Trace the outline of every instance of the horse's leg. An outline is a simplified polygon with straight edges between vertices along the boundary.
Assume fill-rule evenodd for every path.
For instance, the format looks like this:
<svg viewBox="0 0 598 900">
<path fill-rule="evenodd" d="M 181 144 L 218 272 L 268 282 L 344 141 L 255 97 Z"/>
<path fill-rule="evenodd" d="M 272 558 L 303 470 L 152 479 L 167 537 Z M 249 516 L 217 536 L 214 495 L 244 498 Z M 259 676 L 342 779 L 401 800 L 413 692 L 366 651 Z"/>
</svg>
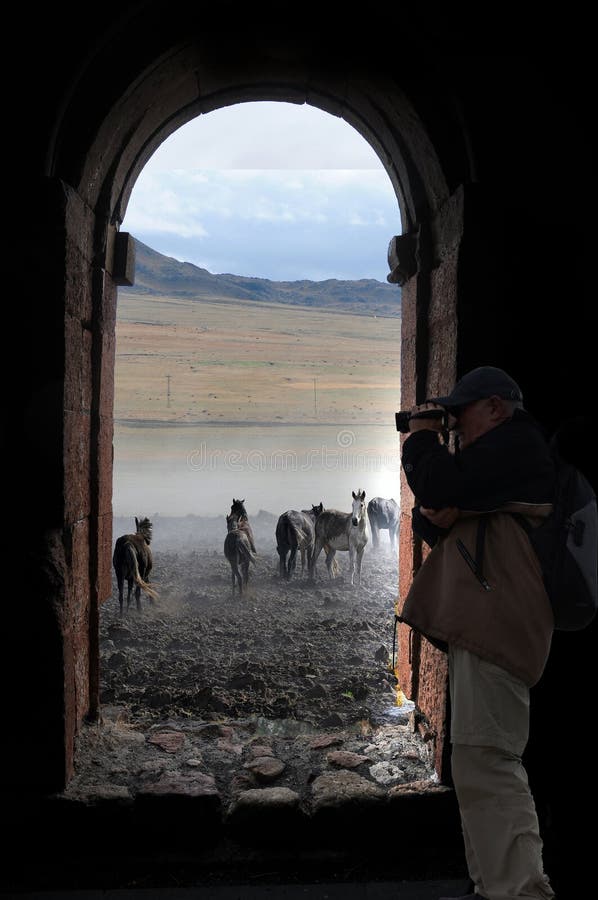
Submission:
<svg viewBox="0 0 598 900">
<path fill-rule="evenodd" d="M 316 537 L 314 549 L 311 557 L 310 568 L 310 575 L 311 579 L 315 579 L 316 566 L 317 560 L 323 547 L 323 542 L 317 537 Z"/>
<path fill-rule="evenodd" d="M 379 547 L 379 531 L 378 527 L 376 523 L 372 522 L 371 524 L 373 548 L 376 549 Z"/>
<path fill-rule="evenodd" d="M 355 581 L 356 559 L 355 547 L 349 544 L 349 564 L 351 579 L 351 585 L 354 585 Z"/>
<path fill-rule="evenodd" d="M 127 609 L 128 611 L 130 605 L 133 586 L 134 581 L 132 577 L 128 577 L 127 580 L 128 591 L 127 592 Z"/>
<path fill-rule="evenodd" d="M 305 567 L 307 570 L 307 576 L 309 577 L 310 572 L 311 568 L 311 559 L 313 555 L 314 549 L 314 545 L 309 540 L 305 547 Z"/>
<path fill-rule="evenodd" d="M 122 617 L 123 613 L 124 591 L 124 578 L 123 574 L 118 572 L 117 577 L 119 600 L 120 616 Z"/>
<path fill-rule="evenodd" d="M 296 544 L 291 547 L 289 556 L 288 569 L 288 573 L 287 577 L 289 581 L 294 573 L 296 566 L 297 545 Z"/>
<path fill-rule="evenodd" d="M 356 564 L 357 580 L 357 584 L 360 585 L 361 583 L 361 574 L 363 554 L 365 549 L 365 544 L 361 549 L 357 550 L 356 555 Z"/>
<path fill-rule="evenodd" d="M 279 577 L 283 580 L 286 576 L 286 550 L 279 546 L 277 548 L 279 556 Z"/>
<path fill-rule="evenodd" d="M 242 575 L 243 561 L 241 553 L 239 548 L 237 546 L 236 557 L 234 563 L 234 576 L 236 579 L 238 589 L 239 597 L 241 598 L 243 594 L 243 579 Z"/>
<path fill-rule="evenodd" d="M 330 548 L 326 554 L 326 565 L 330 579 L 333 579 L 335 577 L 334 570 L 334 565 L 336 553 L 335 549 Z"/>
</svg>

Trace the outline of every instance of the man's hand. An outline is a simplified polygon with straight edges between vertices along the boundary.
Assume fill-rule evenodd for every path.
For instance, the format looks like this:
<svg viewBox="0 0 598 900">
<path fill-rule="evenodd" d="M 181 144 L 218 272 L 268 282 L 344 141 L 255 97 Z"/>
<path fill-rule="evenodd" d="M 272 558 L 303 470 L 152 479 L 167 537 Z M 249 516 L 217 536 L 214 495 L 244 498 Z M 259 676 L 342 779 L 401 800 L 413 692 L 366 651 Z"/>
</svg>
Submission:
<svg viewBox="0 0 598 900">
<path fill-rule="evenodd" d="M 444 416 L 440 415 L 436 417 L 424 418 L 419 419 L 412 417 L 422 412 L 432 410 L 437 410 L 444 415 L 444 408 L 436 404 L 429 402 L 413 406 L 410 411 L 412 418 L 409 419 L 409 429 L 410 433 L 422 430 L 430 430 L 442 432 Z"/>
<path fill-rule="evenodd" d="M 424 516 L 435 526 L 444 529 L 450 529 L 458 517 L 459 513 L 459 509 L 455 507 L 449 507 L 438 509 L 425 508 L 420 506 L 418 511 Z"/>
</svg>

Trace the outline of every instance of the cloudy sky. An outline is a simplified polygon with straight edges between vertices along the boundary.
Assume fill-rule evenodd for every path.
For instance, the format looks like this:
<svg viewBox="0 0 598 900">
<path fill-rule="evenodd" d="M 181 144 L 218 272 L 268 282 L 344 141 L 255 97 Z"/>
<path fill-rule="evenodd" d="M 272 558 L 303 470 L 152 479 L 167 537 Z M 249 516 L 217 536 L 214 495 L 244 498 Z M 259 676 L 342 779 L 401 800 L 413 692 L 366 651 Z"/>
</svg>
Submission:
<svg viewBox="0 0 598 900">
<path fill-rule="evenodd" d="M 160 253 L 203 267 L 213 273 L 228 273 L 280 280 L 309 280 L 373 278 L 385 282 L 388 273 L 387 250 L 391 236 L 401 233 L 400 213 L 391 183 L 378 158 L 366 141 L 346 122 L 307 105 L 265 102 L 241 104 L 201 115 L 166 140 L 147 163 L 136 184 L 121 228 Z"/>
</svg>

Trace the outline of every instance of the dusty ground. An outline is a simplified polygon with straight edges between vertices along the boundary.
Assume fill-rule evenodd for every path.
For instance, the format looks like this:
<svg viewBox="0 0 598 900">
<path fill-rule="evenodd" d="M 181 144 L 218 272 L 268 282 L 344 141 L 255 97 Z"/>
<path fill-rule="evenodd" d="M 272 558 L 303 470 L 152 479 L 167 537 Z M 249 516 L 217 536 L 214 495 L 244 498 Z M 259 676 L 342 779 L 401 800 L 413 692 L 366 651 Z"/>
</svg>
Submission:
<svg viewBox="0 0 598 900">
<path fill-rule="evenodd" d="M 263 517 L 253 523 L 259 557 L 245 597 L 232 599 L 230 569 L 217 538 L 197 543 L 197 549 L 174 552 L 164 528 L 154 543 L 154 583 L 160 598 L 153 606 L 143 594 L 141 613 L 133 606 L 120 618 L 116 589 L 101 611 L 101 697 L 103 724 L 84 730 L 78 741 L 77 774 L 69 788 L 70 795 L 97 793 L 132 795 L 165 778 L 211 778 L 225 804 L 246 789 L 267 785 L 289 788 L 304 797 L 319 774 L 350 771 L 362 787 L 385 791 L 414 782 L 434 782 L 429 747 L 414 730 L 413 703 L 402 704 L 392 666 L 393 634 L 397 565 L 384 532 L 381 550 L 366 549 L 360 586 L 352 587 L 347 576 L 348 553 L 337 554 L 342 573 L 330 583 L 321 557 L 315 583 L 301 577 L 300 563 L 293 581 L 280 581 L 271 520 Z"/>
</svg>

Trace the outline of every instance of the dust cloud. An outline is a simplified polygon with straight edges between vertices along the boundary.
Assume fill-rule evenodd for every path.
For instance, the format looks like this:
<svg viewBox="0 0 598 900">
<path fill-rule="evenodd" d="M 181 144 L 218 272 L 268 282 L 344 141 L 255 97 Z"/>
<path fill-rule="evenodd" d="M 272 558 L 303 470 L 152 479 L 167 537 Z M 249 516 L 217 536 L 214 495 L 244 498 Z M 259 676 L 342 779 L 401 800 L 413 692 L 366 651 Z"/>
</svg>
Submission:
<svg viewBox="0 0 598 900">
<path fill-rule="evenodd" d="M 277 514 L 289 508 L 308 508 L 321 502 L 327 507 L 350 511 L 352 490 L 364 489 L 368 498 L 376 496 L 399 499 L 400 464 L 398 435 L 393 425 L 317 425 L 292 428 L 287 426 L 255 427 L 139 427 L 117 430 L 115 435 L 114 516 L 135 516 L 141 512 L 169 516 L 216 516 L 228 511 L 233 497 L 245 498 L 247 508 L 255 513 L 261 509 Z"/>
</svg>

